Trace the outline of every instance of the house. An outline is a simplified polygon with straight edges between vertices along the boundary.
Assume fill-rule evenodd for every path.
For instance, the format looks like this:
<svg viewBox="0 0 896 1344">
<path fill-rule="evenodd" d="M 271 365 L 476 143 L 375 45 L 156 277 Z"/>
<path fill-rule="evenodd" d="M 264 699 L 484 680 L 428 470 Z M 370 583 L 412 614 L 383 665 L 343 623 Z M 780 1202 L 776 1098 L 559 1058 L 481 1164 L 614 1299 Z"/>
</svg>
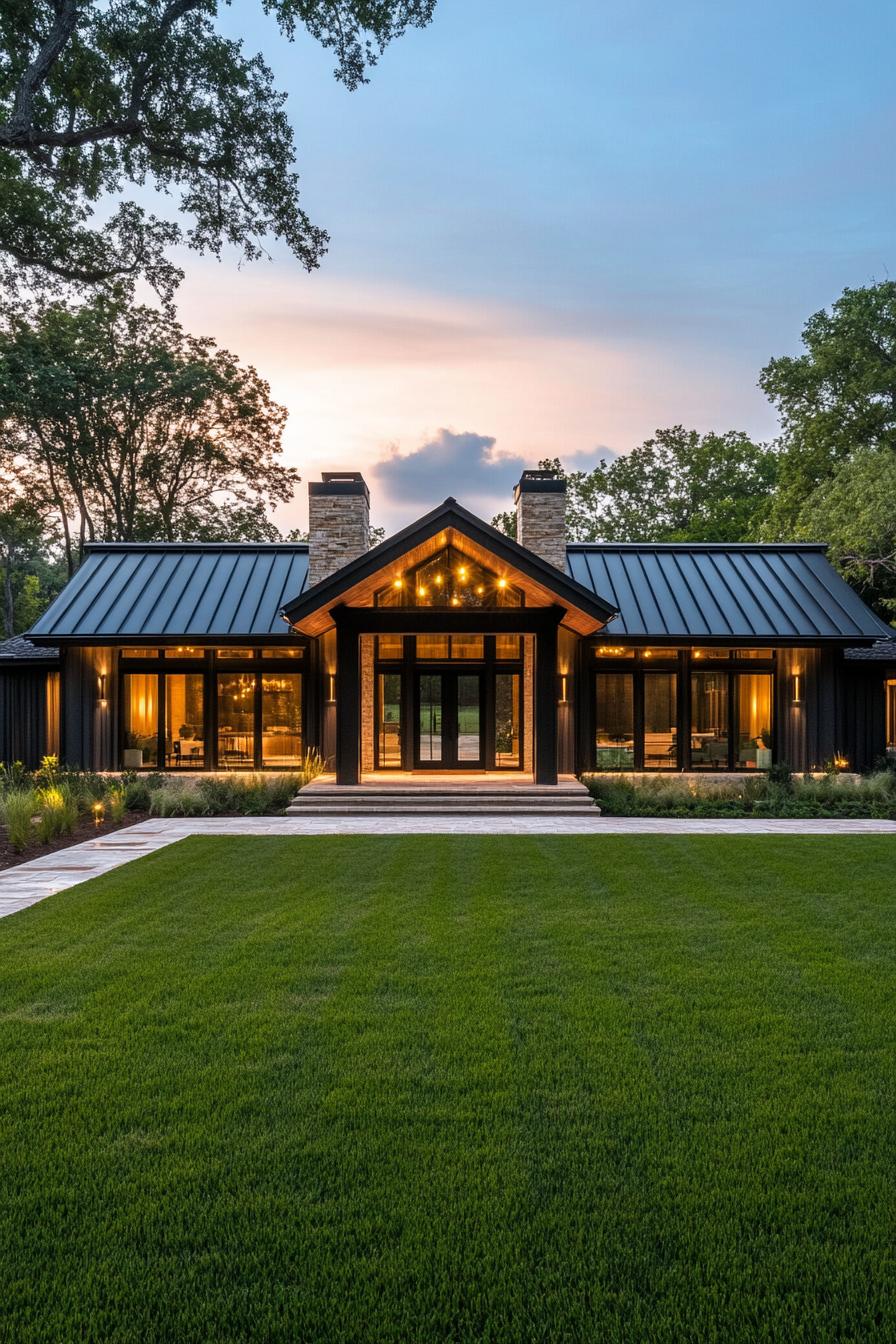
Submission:
<svg viewBox="0 0 896 1344">
<path fill-rule="evenodd" d="M 518 772 L 550 785 L 562 774 L 595 770 L 762 771 L 778 760 L 804 771 L 837 759 L 865 769 L 896 744 L 896 649 L 891 632 L 832 568 L 821 545 L 567 544 L 564 528 L 565 483 L 550 471 L 526 471 L 515 489 L 518 541 L 504 536 L 450 498 L 398 534 L 369 549 L 369 493 L 359 473 L 326 473 L 309 487 L 309 544 L 90 544 L 80 569 L 26 637 L 0 647 L 0 757 L 33 763 L 52 750 L 70 764 L 96 770 L 291 769 L 316 746 L 347 785 L 374 771 Z"/>
</svg>

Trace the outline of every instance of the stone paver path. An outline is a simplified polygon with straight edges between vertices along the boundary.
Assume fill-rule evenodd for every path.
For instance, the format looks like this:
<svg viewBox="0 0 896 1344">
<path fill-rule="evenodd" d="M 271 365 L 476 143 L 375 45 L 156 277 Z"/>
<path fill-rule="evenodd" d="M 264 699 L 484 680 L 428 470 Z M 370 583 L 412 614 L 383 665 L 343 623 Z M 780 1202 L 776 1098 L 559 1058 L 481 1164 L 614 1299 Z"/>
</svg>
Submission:
<svg viewBox="0 0 896 1344">
<path fill-rule="evenodd" d="M 116 868 L 136 858 L 193 835 L 310 836 L 332 834 L 532 834 L 573 835 L 652 834 L 768 835 L 772 834 L 820 836 L 883 833 L 896 837 L 896 822 L 865 820 L 693 820 L 641 818 L 613 818 L 594 816 L 545 818 L 532 815 L 513 816 L 449 817 L 432 816 L 299 818 L 291 817 L 154 819 L 95 840 L 90 840 L 0 872 L 0 917 L 17 912 L 51 895 Z"/>
</svg>

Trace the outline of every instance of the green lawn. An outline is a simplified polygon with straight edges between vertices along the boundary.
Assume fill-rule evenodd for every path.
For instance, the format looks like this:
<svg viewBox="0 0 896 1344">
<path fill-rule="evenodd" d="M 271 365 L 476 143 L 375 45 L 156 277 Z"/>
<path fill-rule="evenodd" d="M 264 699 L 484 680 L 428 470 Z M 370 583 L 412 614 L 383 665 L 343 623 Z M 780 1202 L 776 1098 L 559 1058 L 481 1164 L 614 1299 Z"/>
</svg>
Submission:
<svg viewBox="0 0 896 1344">
<path fill-rule="evenodd" d="M 0 922 L 0 1337 L 5 1341 L 172 1341 L 344 1341 L 673 1342 L 888 1340 L 896 1336 L 894 955 L 896 844 L 891 838 L 445 837 L 190 840 Z"/>
</svg>

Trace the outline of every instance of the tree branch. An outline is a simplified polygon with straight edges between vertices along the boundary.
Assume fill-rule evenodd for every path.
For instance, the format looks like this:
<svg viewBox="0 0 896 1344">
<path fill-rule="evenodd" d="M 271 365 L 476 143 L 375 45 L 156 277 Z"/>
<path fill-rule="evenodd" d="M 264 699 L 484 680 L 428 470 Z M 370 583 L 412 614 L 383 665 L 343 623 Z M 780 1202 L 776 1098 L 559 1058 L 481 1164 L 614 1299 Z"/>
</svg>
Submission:
<svg viewBox="0 0 896 1344">
<path fill-rule="evenodd" d="M 11 117 L 3 131 L 19 144 L 26 142 L 32 126 L 34 96 L 46 79 L 71 37 L 78 19 L 77 0 L 58 0 L 56 7 L 56 18 L 49 35 L 33 60 L 24 73 L 17 88 Z"/>
</svg>

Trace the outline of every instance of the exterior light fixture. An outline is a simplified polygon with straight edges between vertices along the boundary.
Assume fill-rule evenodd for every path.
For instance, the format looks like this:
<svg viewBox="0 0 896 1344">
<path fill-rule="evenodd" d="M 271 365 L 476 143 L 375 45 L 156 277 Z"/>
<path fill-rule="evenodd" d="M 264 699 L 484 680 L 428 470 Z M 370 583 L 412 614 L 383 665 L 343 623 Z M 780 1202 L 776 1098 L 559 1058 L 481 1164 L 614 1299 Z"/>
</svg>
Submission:
<svg viewBox="0 0 896 1344">
<path fill-rule="evenodd" d="M 802 705 L 802 682 L 801 673 L 797 671 L 792 674 L 791 681 L 791 699 L 793 706 L 797 707 Z"/>
<path fill-rule="evenodd" d="M 559 673 L 557 679 L 557 698 L 558 704 L 568 704 L 568 673 Z"/>
<path fill-rule="evenodd" d="M 328 674 L 328 682 L 327 703 L 335 703 L 336 695 L 336 680 L 335 676 L 332 672 Z"/>
<path fill-rule="evenodd" d="M 98 701 L 100 708 L 106 709 L 108 704 L 107 693 L 107 674 L 103 672 L 98 675 L 98 686 L 99 694 Z"/>
<path fill-rule="evenodd" d="M 95 801 L 92 806 L 92 810 L 94 815 L 95 824 L 98 828 L 104 817 L 104 804 L 100 801 Z"/>
</svg>

